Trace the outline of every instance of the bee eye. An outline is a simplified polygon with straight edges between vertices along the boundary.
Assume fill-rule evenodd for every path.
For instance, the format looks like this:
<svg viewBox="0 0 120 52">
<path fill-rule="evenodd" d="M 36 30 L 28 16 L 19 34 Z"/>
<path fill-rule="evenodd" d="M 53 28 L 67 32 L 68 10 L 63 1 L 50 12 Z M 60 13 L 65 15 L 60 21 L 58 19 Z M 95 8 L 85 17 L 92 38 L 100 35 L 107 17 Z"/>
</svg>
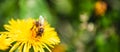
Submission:
<svg viewBox="0 0 120 52">
<path fill-rule="evenodd" d="M 40 26 L 39 25 L 39 22 L 37 20 L 35 23 L 36 27 Z"/>
</svg>

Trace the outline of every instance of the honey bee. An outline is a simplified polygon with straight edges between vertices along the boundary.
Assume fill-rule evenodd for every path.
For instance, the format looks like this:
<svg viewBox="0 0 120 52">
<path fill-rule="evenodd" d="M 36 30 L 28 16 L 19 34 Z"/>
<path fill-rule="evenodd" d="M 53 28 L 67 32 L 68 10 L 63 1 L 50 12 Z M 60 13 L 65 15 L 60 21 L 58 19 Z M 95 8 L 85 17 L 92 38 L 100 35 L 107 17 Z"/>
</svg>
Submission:
<svg viewBox="0 0 120 52">
<path fill-rule="evenodd" d="M 44 18 L 41 16 L 40 16 L 38 21 L 35 21 L 33 27 L 32 26 L 31 31 L 33 29 L 36 31 L 36 35 L 38 36 L 42 36 L 43 31 L 44 33 L 44 27 L 43 29 L 44 23 Z M 34 29 L 34 27 L 35 25 L 36 28 Z"/>
<path fill-rule="evenodd" d="M 42 34 L 44 31 L 43 25 L 38 21 L 36 21 L 35 24 L 37 31 L 36 32 L 37 36 L 40 35 L 38 36 L 42 36 Z"/>
</svg>

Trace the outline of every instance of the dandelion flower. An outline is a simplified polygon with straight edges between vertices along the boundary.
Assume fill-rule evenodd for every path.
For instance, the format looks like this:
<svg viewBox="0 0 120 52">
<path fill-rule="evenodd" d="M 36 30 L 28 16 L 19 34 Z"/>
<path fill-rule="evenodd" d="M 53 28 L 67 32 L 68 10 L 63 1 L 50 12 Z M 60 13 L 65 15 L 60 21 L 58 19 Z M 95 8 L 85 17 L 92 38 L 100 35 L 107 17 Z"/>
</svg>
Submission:
<svg viewBox="0 0 120 52">
<path fill-rule="evenodd" d="M 0 35 L 0 50 L 5 50 L 9 48 L 11 41 L 12 40 L 6 37 L 8 36 L 4 35 Z"/>
<path fill-rule="evenodd" d="M 18 50 L 20 52 L 30 52 L 30 48 L 31 50 L 33 47 L 34 52 L 45 52 L 44 48 L 45 49 L 46 49 L 51 52 L 50 47 L 54 48 L 54 44 L 55 45 L 60 43 L 60 40 L 58 36 L 57 37 L 57 33 L 54 28 L 50 27 L 51 26 L 47 23 L 48 22 L 43 20 L 45 19 L 41 16 L 40 15 L 40 19 L 37 20 L 33 19 L 29 18 L 31 19 L 21 20 L 15 20 L 13 19 L 9 21 L 9 24 L 4 25 L 4 26 L 7 31 L 6 31 L 0 34 L 8 35 L 8 38 L 11 38 L 13 42 L 15 42 L 13 46 L 12 47 L 9 52 L 15 52 L 13 51 Z"/>
</svg>

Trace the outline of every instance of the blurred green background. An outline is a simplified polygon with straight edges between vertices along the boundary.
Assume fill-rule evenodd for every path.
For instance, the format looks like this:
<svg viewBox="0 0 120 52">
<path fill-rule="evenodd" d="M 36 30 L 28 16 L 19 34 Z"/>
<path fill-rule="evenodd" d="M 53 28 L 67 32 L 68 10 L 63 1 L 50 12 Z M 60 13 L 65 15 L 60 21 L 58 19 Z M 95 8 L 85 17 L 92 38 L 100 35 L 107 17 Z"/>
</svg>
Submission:
<svg viewBox="0 0 120 52">
<path fill-rule="evenodd" d="M 120 15 L 120 0 L 0 0 L 0 31 L 6 30 L 3 27 L 4 24 L 8 22 L 11 18 L 18 19 L 34 18 L 37 19 L 40 15 L 44 16 L 51 25 L 53 27 L 55 27 L 57 32 L 58 32 L 58 36 L 60 37 L 61 41 L 60 45 L 55 46 L 55 48 L 51 50 L 53 50 L 53 52 L 120 52 Z M 1 52 L 3 52 L 2 50 Z"/>
</svg>

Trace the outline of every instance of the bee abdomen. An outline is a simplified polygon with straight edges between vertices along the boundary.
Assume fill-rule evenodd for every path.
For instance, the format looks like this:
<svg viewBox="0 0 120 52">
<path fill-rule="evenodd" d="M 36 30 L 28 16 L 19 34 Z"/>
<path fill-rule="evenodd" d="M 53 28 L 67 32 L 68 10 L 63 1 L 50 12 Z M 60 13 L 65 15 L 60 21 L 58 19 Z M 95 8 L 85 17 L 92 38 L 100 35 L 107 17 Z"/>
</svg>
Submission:
<svg viewBox="0 0 120 52">
<path fill-rule="evenodd" d="M 39 35 L 42 36 L 42 34 L 44 31 L 44 29 L 43 28 L 39 28 L 37 33 L 38 37 Z"/>
</svg>

